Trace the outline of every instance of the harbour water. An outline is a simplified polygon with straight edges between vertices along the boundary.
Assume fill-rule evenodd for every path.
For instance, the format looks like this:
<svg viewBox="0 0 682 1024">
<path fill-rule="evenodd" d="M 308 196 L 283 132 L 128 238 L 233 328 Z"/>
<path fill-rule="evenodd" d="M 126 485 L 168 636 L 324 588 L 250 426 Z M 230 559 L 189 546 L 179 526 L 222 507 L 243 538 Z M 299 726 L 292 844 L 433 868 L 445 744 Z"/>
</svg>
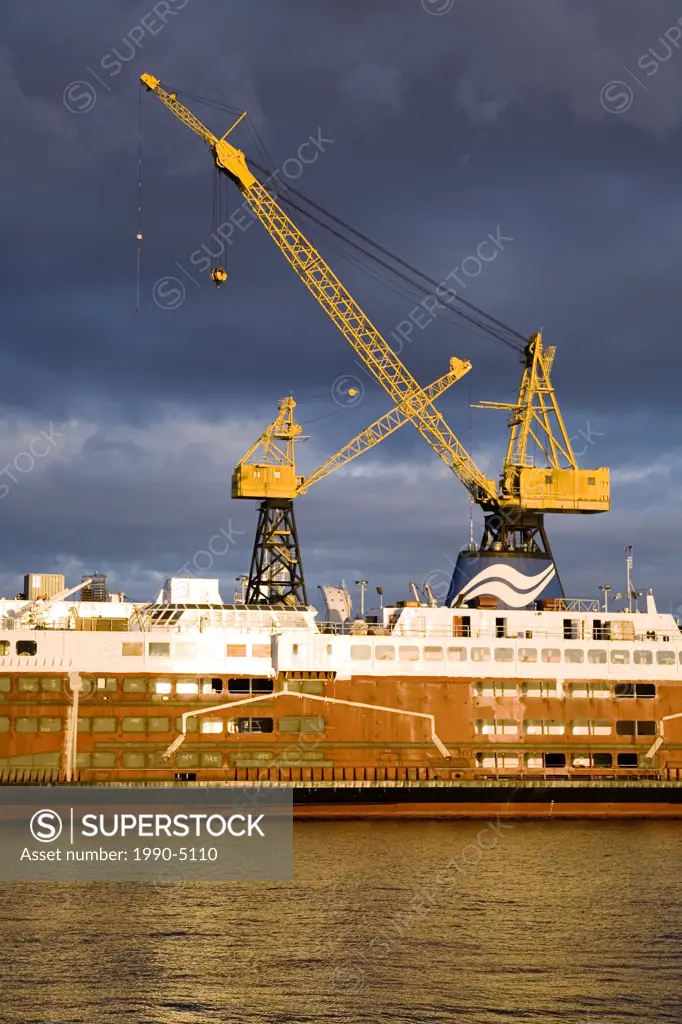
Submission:
<svg viewBox="0 0 682 1024">
<path fill-rule="evenodd" d="M 682 827 L 676 822 L 308 822 L 295 824 L 295 882 L 289 883 L 150 885 L 119 884 L 0 886 L 0 1021 L 15 1024 L 287 1024 L 291 1022 L 423 1024 L 494 1024 L 511 1021 L 532 1024 L 631 1024 L 636 1021 L 675 1022 L 682 1020 Z"/>
</svg>

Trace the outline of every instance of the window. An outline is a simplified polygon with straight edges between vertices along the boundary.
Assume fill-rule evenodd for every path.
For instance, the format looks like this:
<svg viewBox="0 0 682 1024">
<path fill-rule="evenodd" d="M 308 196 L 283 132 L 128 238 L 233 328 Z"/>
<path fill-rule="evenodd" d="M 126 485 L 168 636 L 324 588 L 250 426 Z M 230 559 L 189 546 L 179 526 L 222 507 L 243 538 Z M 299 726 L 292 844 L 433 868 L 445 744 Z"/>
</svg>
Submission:
<svg viewBox="0 0 682 1024">
<path fill-rule="evenodd" d="M 301 720 L 299 717 L 287 716 L 279 719 L 278 721 L 277 728 L 280 733 L 293 733 L 298 734 L 301 730 Z"/>
<path fill-rule="evenodd" d="M 92 720 L 92 728 L 93 732 L 115 732 L 117 728 L 117 719 L 113 716 L 94 717 Z M 139 721 L 143 721 L 141 718 Z"/>
<path fill-rule="evenodd" d="M 371 645 L 362 645 L 354 644 L 356 645 L 351 645 L 350 652 L 351 659 L 356 660 L 371 660 L 372 650 Z"/>
<path fill-rule="evenodd" d="M 42 733 L 53 733 L 60 732 L 62 728 L 62 721 L 61 717 L 41 717 L 38 721 L 38 731 Z"/>
<path fill-rule="evenodd" d="M 489 648 L 485 647 L 472 647 L 471 652 L 471 660 L 475 662 L 485 662 L 490 661 L 490 657 L 491 653 Z"/>
<path fill-rule="evenodd" d="M 96 689 L 99 691 L 112 692 L 116 692 L 117 688 L 117 679 L 114 677 L 99 677 L 96 681 Z"/>
<path fill-rule="evenodd" d="M 11 687 L 11 677 L 0 677 L 0 692 L 4 693 L 10 691 Z"/>
<path fill-rule="evenodd" d="M 480 752 L 475 755 L 477 767 L 488 768 L 517 768 L 519 765 L 519 754 L 514 754 L 494 753 Z"/>
<path fill-rule="evenodd" d="M 131 678 L 125 678 L 123 682 L 123 691 L 126 693 L 147 693 L 147 679 L 136 677 Z"/>
<path fill-rule="evenodd" d="M 38 692 L 40 687 L 39 680 L 33 677 L 20 677 L 17 682 L 17 688 L 18 692 Z"/>
<path fill-rule="evenodd" d="M 656 687 L 654 684 L 640 683 L 635 683 L 635 693 L 638 698 L 656 698 Z"/>
<path fill-rule="evenodd" d="M 618 735 L 635 736 L 655 736 L 657 733 L 657 722 L 650 720 L 639 721 L 627 720 L 616 722 L 616 731 Z"/>
<path fill-rule="evenodd" d="M 0 733 L 9 732 L 10 720 L 7 716 L 0 716 Z"/>
<path fill-rule="evenodd" d="M 614 687 L 614 696 L 617 698 L 635 698 L 635 683 L 617 683 Z"/>
<path fill-rule="evenodd" d="M 620 665 L 625 664 L 629 664 L 630 660 L 630 655 L 629 651 L 618 649 L 611 650 L 611 663 Z"/>
<path fill-rule="evenodd" d="M 518 660 L 522 663 L 532 663 L 537 662 L 537 650 L 531 648 L 523 647 L 518 649 Z"/>
<path fill-rule="evenodd" d="M 611 721 L 605 720 L 576 720 L 571 723 L 571 731 L 573 735 L 610 735 L 612 731 Z"/>
<path fill-rule="evenodd" d="M 174 644 L 174 656 L 178 658 L 192 659 L 197 657 L 197 646 L 195 643 L 183 642 L 178 642 Z"/>
<path fill-rule="evenodd" d="M 252 657 L 257 658 L 270 658 L 271 654 L 271 648 L 270 644 L 252 644 Z"/>
<path fill-rule="evenodd" d="M 200 754 L 200 766 L 203 768 L 222 768 L 222 755 L 218 752 L 206 752 Z"/>
<path fill-rule="evenodd" d="M 176 683 L 176 695 L 197 695 L 199 691 L 199 686 L 198 682 L 193 682 L 185 681 Z"/>
<path fill-rule="evenodd" d="M 156 694 L 170 694 L 172 690 L 172 686 L 171 682 L 167 681 L 157 681 L 155 684 L 155 690 Z"/>
<path fill-rule="evenodd" d="M 580 639 L 580 620 L 563 619 L 563 636 L 564 640 L 575 640 Z"/>
<path fill-rule="evenodd" d="M 524 732 L 528 735 L 563 735 L 565 732 L 565 724 L 557 720 L 528 720 L 524 722 Z"/>
<path fill-rule="evenodd" d="M 462 662 L 467 660 L 467 649 L 464 647 L 447 647 L 447 659 L 450 661 L 458 661 Z"/>
<path fill-rule="evenodd" d="M 638 768 L 638 755 L 635 753 L 619 753 L 617 756 L 617 761 L 618 767 L 633 768 Z"/>
<path fill-rule="evenodd" d="M 564 652 L 564 659 L 566 663 L 579 664 L 584 662 L 584 651 L 580 649 L 566 649 Z"/>
<path fill-rule="evenodd" d="M 232 678 L 228 680 L 228 693 L 231 695 L 259 695 L 272 693 L 274 689 L 274 684 L 272 679 L 264 678 Z M 218 682 L 217 679 L 212 682 Z"/>
<path fill-rule="evenodd" d="M 128 732 L 146 732 L 146 723 L 144 717 L 124 717 L 122 720 L 122 730 Z"/>
<path fill-rule="evenodd" d="M 226 657 L 230 658 L 233 657 L 246 657 L 247 655 L 246 644 L 226 644 Z M 298 644 L 293 644 L 293 653 L 298 654 Z"/>
<path fill-rule="evenodd" d="M 633 660 L 634 664 L 649 665 L 653 664 L 653 656 L 651 651 L 647 650 L 635 650 L 633 654 Z"/>
<path fill-rule="evenodd" d="M 186 719 L 186 733 L 198 732 L 198 720 L 196 716 L 193 716 Z M 175 720 L 175 729 L 177 732 L 181 732 L 183 728 L 183 721 L 182 717 L 177 717 Z"/>
<path fill-rule="evenodd" d="M 616 724 L 616 734 L 622 736 L 636 736 L 636 721 L 618 721 Z"/>
<path fill-rule="evenodd" d="M 18 717 L 15 721 L 15 730 L 20 733 L 33 732 L 38 732 L 38 719 L 34 717 Z"/>
<path fill-rule="evenodd" d="M 516 697 L 517 693 L 517 687 L 515 683 L 503 682 L 481 681 L 474 684 L 474 693 L 479 697 Z"/>
<path fill-rule="evenodd" d="M 10 641 L 6 640 L 2 640 L 0 643 L 0 656 L 6 656 L 10 654 Z"/>
<path fill-rule="evenodd" d="M 607 653 L 605 650 L 597 649 L 592 649 L 588 651 L 588 662 L 592 664 L 605 664 L 607 661 Z"/>
<path fill-rule="evenodd" d="M 176 755 L 176 768 L 193 768 L 198 766 L 199 762 L 199 757 L 197 753 L 184 751 L 179 751 Z"/>
<path fill-rule="evenodd" d="M 646 720 L 644 721 L 637 721 L 637 736 L 656 736 L 657 732 L 657 721 Z"/>
<path fill-rule="evenodd" d="M 592 754 L 573 754 L 571 761 L 572 767 L 577 768 L 612 768 L 612 758 L 611 753 L 596 753 Z"/>
<path fill-rule="evenodd" d="M 475 730 L 477 734 L 486 735 L 516 735 L 518 731 L 518 726 L 515 720 L 492 719 L 490 720 L 477 720 L 475 723 Z"/>
<path fill-rule="evenodd" d="M 85 733 L 90 732 L 92 724 L 91 718 L 87 717 L 81 717 L 79 716 L 77 720 L 77 733 Z"/>
<path fill-rule="evenodd" d="M 296 642 L 296 644 L 292 644 L 292 654 L 293 656 L 297 656 L 299 652 L 299 646 Z"/>
<path fill-rule="evenodd" d="M 115 753 L 96 752 L 91 755 L 91 765 L 93 769 L 112 769 L 116 767 L 116 757 Z"/>
<path fill-rule="evenodd" d="M 607 699 L 610 695 L 610 689 L 608 683 L 594 682 L 582 682 L 569 684 L 567 688 L 567 696 L 572 698 L 593 699 Z"/>
<path fill-rule="evenodd" d="M 543 663 L 558 663 L 561 659 L 561 651 L 558 649 L 543 649 L 541 653 Z"/>
<path fill-rule="evenodd" d="M 423 651 L 424 661 L 443 661 L 443 648 L 436 646 L 425 646 Z"/>
<path fill-rule="evenodd" d="M 223 732 L 224 724 L 222 720 L 216 719 L 202 718 L 201 723 L 200 730 L 202 734 L 220 734 Z"/>
<path fill-rule="evenodd" d="M 506 637 L 506 626 L 507 620 L 503 617 L 497 617 L 495 620 L 495 634 L 496 638 L 502 638 Z"/>
<path fill-rule="evenodd" d="M 144 753 L 128 752 L 124 752 L 122 755 L 122 767 L 130 769 L 133 768 L 145 768 L 145 757 Z"/>
<path fill-rule="evenodd" d="M 273 732 L 274 726 L 274 722 L 272 718 L 236 718 L 228 727 L 228 731 L 240 733 L 269 733 Z"/>
<path fill-rule="evenodd" d="M 401 646 L 399 649 L 399 660 L 404 661 L 417 661 L 419 657 L 419 648 L 415 646 Z"/>
<path fill-rule="evenodd" d="M 513 648 L 495 648 L 494 655 L 495 661 L 500 662 L 512 662 L 514 659 L 514 652 Z"/>
<path fill-rule="evenodd" d="M 150 641 L 148 645 L 148 653 L 150 657 L 170 657 L 170 643 L 164 642 L 152 642 Z"/>
<path fill-rule="evenodd" d="M 672 651 L 658 651 L 656 657 L 657 663 L 660 665 L 671 665 L 675 664 L 675 653 Z"/>
<path fill-rule="evenodd" d="M 143 642 L 122 642 L 121 647 L 121 652 L 123 657 L 135 657 L 143 655 Z"/>
<path fill-rule="evenodd" d="M 375 648 L 375 658 L 379 661 L 390 661 L 395 660 L 395 649 L 392 645 L 378 644 Z"/>
<path fill-rule="evenodd" d="M 43 677 L 40 681 L 40 685 L 43 692 L 62 692 L 62 679 L 55 677 Z"/>
<path fill-rule="evenodd" d="M 16 655 L 33 656 L 37 655 L 37 642 L 35 641 L 22 640 L 16 642 Z"/>
<path fill-rule="evenodd" d="M 522 684 L 522 696 L 527 697 L 554 698 L 558 696 L 558 690 L 557 683 L 552 681 L 535 681 Z"/>
<path fill-rule="evenodd" d="M 525 754 L 525 766 L 532 769 L 553 768 L 563 768 L 566 764 L 566 755 L 563 753 L 556 753 L 552 752 L 543 754 Z"/>
<path fill-rule="evenodd" d="M 301 733 L 320 733 L 324 732 L 325 725 L 323 717 L 318 716 L 311 716 L 301 718 Z"/>
<path fill-rule="evenodd" d="M 170 719 L 167 717 L 158 717 L 152 716 L 147 719 L 147 728 L 149 732 L 154 732 L 167 733 L 170 729 Z"/>
</svg>

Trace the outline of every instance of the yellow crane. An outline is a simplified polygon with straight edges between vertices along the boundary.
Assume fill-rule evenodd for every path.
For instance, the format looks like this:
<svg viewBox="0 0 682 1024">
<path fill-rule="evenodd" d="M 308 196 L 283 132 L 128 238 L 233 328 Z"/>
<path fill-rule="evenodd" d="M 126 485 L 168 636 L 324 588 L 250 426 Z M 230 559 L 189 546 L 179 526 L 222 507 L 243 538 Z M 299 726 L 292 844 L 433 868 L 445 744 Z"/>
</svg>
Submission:
<svg viewBox="0 0 682 1024">
<path fill-rule="evenodd" d="M 562 421 L 557 431 L 552 428 L 550 412 L 558 411 L 549 382 L 553 350 L 543 351 L 541 337 L 535 334 L 526 347 L 524 373 L 518 401 L 512 411 L 510 446 L 500 485 L 483 474 L 426 394 L 319 253 L 248 167 L 244 153 L 226 140 L 234 125 L 220 138 L 213 133 L 155 77 L 144 73 L 140 80 L 180 120 L 208 144 L 216 165 L 237 185 L 255 218 L 259 220 L 303 283 L 308 288 L 370 372 L 443 461 L 466 486 L 473 501 L 482 508 L 485 518 L 484 535 L 477 561 L 485 551 L 495 558 L 501 553 L 532 558 L 554 565 L 544 526 L 544 513 L 592 513 L 609 509 L 608 469 L 579 470 Z M 540 469 L 532 464 L 527 445 L 534 438 L 548 455 L 548 466 Z M 448 600 L 456 600 L 458 593 L 450 593 Z"/>
<path fill-rule="evenodd" d="M 408 418 L 396 407 L 369 425 L 307 477 L 296 475 L 295 443 L 303 439 L 300 426 L 294 419 L 295 400 L 290 396 L 280 400 L 277 416 L 235 467 L 232 479 L 232 499 L 259 499 L 259 515 L 245 598 L 246 604 L 280 604 L 307 605 L 307 594 L 294 511 L 294 499 L 335 471 L 375 446 L 406 423 Z M 471 363 L 453 357 L 446 374 L 424 389 L 429 398 L 436 399 L 471 369 Z"/>
</svg>

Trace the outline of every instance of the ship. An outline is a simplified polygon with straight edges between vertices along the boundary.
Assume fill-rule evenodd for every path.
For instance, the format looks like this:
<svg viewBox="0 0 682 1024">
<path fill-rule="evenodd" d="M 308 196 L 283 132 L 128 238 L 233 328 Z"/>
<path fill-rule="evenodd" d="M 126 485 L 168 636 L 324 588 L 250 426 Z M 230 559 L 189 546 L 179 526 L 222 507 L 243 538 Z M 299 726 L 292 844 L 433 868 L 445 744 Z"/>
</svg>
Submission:
<svg viewBox="0 0 682 1024">
<path fill-rule="evenodd" d="M 313 607 L 255 607 L 222 603 L 218 581 L 171 577 L 153 602 L 51 598 L 0 600 L 0 779 L 3 784 L 292 787 L 297 817 L 682 817 L 682 634 L 674 616 L 658 611 L 653 593 L 646 595 L 646 609 L 605 612 L 598 600 L 542 599 L 523 609 L 506 608 L 488 594 L 458 608 L 414 600 L 374 609 L 354 618 L 344 587 L 320 588 L 321 613 Z"/>
</svg>

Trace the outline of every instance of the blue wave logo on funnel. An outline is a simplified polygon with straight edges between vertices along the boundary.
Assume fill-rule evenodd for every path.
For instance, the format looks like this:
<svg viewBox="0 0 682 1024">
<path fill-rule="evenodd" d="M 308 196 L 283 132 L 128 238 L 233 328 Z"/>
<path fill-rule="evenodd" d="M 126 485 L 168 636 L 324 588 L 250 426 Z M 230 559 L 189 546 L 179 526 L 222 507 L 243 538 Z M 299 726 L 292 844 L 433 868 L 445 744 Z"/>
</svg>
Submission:
<svg viewBox="0 0 682 1024">
<path fill-rule="evenodd" d="M 457 595 L 454 603 L 458 605 L 482 595 L 495 597 L 510 608 L 521 608 L 533 603 L 556 574 L 556 568 L 552 563 L 535 576 L 527 576 L 511 566 L 497 563 L 484 569 L 466 584 Z"/>
</svg>

